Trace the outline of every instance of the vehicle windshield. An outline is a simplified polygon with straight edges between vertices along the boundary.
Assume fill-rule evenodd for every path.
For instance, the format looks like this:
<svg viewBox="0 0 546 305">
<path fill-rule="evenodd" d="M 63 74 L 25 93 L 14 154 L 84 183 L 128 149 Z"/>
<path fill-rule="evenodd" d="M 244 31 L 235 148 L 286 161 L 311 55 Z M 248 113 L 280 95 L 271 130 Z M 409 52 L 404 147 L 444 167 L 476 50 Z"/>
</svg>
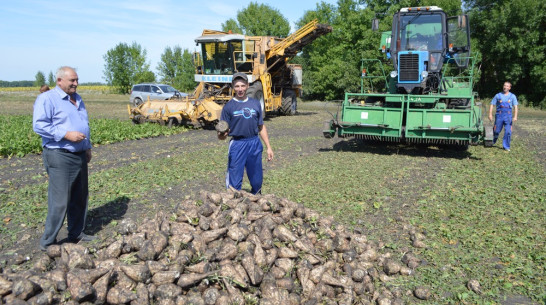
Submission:
<svg viewBox="0 0 546 305">
<path fill-rule="evenodd" d="M 234 62 L 233 58 L 234 52 L 240 53 L 242 50 L 242 43 L 239 41 L 232 41 L 228 42 L 212 42 L 202 43 L 202 51 L 204 63 L 204 74 L 232 74 L 234 69 Z"/>
<path fill-rule="evenodd" d="M 437 14 L 432 15 L 428 14 L 418 14 L 416 15 L 409 15 L 401 16 L 400 32 L 401 50 L 439 50 L 443 49 L 442 40 L 442 20 L 441 15 Z"/>
<path fill-rule="evenodd" d="M 161 85 L 163 86 L 159 86 L 161 90 L 165 93 L 170 93 L 178 91 L 174 88 L 170 86 L 166 85 Z"/>
</svg>

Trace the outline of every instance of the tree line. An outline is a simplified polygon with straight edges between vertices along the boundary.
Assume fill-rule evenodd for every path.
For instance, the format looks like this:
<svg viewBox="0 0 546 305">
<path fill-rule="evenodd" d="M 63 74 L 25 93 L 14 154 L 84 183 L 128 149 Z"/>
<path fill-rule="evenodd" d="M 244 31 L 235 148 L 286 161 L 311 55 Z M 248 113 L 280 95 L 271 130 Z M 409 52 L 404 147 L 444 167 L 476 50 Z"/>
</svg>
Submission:
<svg viewBox="0 0 546 305">
<path fill-rule="evenodd" d="M 477 59 L 475 74 L 475 89 L 480 97 L 487 98 L 502 90 L 503 81 L 513 82 L 512 90 L 523 104 L 546 108 L 546 46 L 545 42 L 546 16 L 546 1 L 537 0 L 339 0 L 336 5 L 320 2 L 313 9 L 306 11 L 296 24 L 299 28 L 315 18 L 333 27 L 333 32 L 318 39 L 306 47 L 291 61 L 303 65 L 304 92 L 307 99 L 328 100 L 343 99 L 345 92 L 357 92 L 360 87 L 360 64 L 362 58 L 375 58 L 384 60 L 384 55 L 379 50 L 380 32 L 390 30 L 394 13 L 402 7 L 435 5 L 441 7 L 450 16 L 468 14 L 470 19 L 472 55 Z M 169 84 L 182 91 L 189 92 L 195 88 L 193 54 L 188 50 L 177 46 L 165 48 L 157 68 L 157 75 L 152 71 L 146 57 L 146 49 L 134 41 L 132 44 L 120 43 L 104 54 L 104 80 L 121 93 L 128 93 L 135 83 L 160 81 Z M 237 12 L 236 18 L 227 19 L 222 25 L 222 30 L 248 35 L 286 37 L 290 30 L 289 22 L 278 10 L 268 5 L 251 2 L 247 7 Z M 379 31 L 371 31 L 372 19 L 379 19 Z M 36 76 L 36 82 L 46 80 L 40 71 Z M 48 80 L 51 84 L 52 72 Z"/>
</svg>

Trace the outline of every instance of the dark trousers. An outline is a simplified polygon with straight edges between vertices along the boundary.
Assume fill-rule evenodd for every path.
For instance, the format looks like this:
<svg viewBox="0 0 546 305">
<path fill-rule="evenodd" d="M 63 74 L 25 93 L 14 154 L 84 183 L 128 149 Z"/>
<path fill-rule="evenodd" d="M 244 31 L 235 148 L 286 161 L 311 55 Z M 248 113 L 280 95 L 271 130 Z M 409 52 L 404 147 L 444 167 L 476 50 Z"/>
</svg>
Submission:
<svg viewBox="0 0 546 305">
<path fill-rule="evenodd" d="M 68 226 L 68 238 L 73 240 L 78 238 L 84 229 L 88 204 L 88 172 L 87 161 L 85 152 L 77 153 L 72 153 L 63 151 L 44 148 L 43 153 L 43 160 L 46 171 L 49 177 L 48 196 L 48 211 L 46 220 L 44 233 L 40 240 L 40 245 L 45 247 L 56 242 L 56 238 L 66 217 Z"/>
</svg>

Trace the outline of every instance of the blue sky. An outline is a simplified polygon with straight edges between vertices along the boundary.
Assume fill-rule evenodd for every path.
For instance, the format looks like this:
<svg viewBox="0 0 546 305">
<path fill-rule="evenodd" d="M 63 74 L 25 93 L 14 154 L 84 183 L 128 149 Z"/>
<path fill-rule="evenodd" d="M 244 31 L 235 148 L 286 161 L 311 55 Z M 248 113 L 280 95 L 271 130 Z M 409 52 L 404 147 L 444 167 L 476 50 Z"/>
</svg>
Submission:
<svg viewBox="0 0 546 305">
<path fill-rule="evenodd" d="M 314 10 L 319 0 L 231 1 L 209 0 L 205 1 L 171 0 L 68 0 L 4 0 L 0 12 L 0 80 L 8 81 L 23 80 L 34 80 L 37 72 L 42 71 L 47 78 L 51 70 L 54 74 L 58 67 L 65 65 L 76 67 L 81 82 L 103 82 L 104 54 L 121 42 L 130 44 L 134 41 L 146 49 L 151 69 L 155 72 L 159 60 L 166 47 L 178 46 L 192 51 L 196 50 L 194 40 L 205 29 L 221 30 L 221 24 L 230 18 L 236 18 L 237 12 L 247 7 L 251 1 L 266 4 L 276 9 L 290 22 L 291 32 L 296 31 L 295 22 L 299 20 L 307 10 Z M 336 5 L 337 0 L 324 0 L 324 2 Z"/>
</svg>

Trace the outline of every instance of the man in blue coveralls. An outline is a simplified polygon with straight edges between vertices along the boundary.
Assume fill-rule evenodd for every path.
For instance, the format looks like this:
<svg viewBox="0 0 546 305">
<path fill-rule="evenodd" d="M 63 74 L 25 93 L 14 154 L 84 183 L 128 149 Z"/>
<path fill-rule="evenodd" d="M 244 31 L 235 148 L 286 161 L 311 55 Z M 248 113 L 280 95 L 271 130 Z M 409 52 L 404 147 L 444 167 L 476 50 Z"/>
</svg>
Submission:
<svg viewBox="0 0 546 305">
<path fill-rule="evenodd" d="M 267 130 L 263 121 L 264 115 L 259 101 L 253 98 L 247 97 L 248 81 L 246 74 L 238 72 L 234 74 L 232 80 L 232 85 L 235 95 L 223 108 L 221 114 L 221 119 L 228 123 L 229 129 L 225 132 L 218 132 L 218 139 L 222 140 L 226 139 L 228 135 L 232 137 L 229 143 L 228 158 L 228 166 L 226 178 L 226 188 L 232 188 L 236 190 L 241 190 L 243 177 L 245 168 L 252 188 L 250 193 L 254 194 L 261 193 L 263 179 L 262 158 L 263 146 L 260 140 L 261 137 L 267 149 L 267 160 L 271 161 L 274 155 L 270 145 Z"/>
<path fill-rule="evenodd" d="M 503 86 L 503 92 L 496 94 L 490 103 L 489 114 L 489 119 L 491 122 L 493 118 L 492 115 L 494 105 L 496 108 L 496 112 L 494 128 L 494 135 L 493 144 L 495 144 L 502 129 L 504 127 L 503 147 L 506 151 L 510 151 L 510 145 L 512 129 L 512 123 L 517 121 L 518 111 L 518 102 L 516 96 L 510 92 L 511 86 L 511 82 L 505 82 Z M 512 115 L 512 110 L 513 112 L 513 118 Z"/>
</svg>

